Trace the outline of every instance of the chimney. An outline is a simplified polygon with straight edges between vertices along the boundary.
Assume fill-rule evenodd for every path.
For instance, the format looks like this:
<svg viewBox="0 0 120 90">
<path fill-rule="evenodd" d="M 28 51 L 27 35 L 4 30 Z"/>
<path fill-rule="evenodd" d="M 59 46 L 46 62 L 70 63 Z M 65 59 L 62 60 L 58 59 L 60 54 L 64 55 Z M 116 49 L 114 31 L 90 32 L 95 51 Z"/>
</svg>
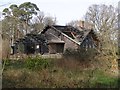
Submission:
<svg viewBox="0 0 120 90">
<path fill-rule="evenodd" d="M 84 28 L 84 24 L 85 22 L 81 20 L 80 21 L 80 27 L 83 28 Z"/>
</svg>

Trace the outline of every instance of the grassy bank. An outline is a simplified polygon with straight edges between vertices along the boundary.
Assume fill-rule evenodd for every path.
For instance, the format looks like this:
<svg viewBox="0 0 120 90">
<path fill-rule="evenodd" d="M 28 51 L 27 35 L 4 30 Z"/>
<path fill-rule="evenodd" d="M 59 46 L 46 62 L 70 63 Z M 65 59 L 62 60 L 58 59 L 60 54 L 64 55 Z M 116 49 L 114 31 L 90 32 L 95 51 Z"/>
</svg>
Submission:
<svg viewBox="0 0 120 90">
<path fill-rule="evenodd" d="M 3 88 L 13 87 L 18 88 L 56 88 L 77 88 L 77 87 L 82 88 L 113 88 L 118 87 L 118 78 L 117 78 L 110 76 L 109 76 L 102 71 L 98 69 L 92 69 L 87 67 L 91 67 L 84 62 L 83 63 L 73 60 L 56 59 L 52 59 L 48 58 L 49 59 L 44 59 L 40 57 L 35 57 L 37 58 L 27 58 L 27 60 L 19 60 L 15 61 L 11 60 L 7 60 L 6 63 L 3 73 Z"/>
</svg>

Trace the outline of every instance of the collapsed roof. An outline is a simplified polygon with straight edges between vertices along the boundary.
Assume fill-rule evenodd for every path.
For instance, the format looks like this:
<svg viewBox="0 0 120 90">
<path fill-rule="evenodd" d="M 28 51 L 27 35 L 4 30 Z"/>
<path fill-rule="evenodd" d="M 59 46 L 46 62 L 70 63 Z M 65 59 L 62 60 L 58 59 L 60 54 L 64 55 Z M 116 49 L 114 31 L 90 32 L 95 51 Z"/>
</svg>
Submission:
<svg viewBox="0 0 120 90">
<path fill-rule="evenodd" d="M 72 27 L 73 26 L 65 26 L 55 25 L 49 26 L 50 25 L 46 26 L 43 30 L 44 31 L 39 32 L 39 34 L 44 34 L 47 30 L 52 28 L 53 29 L 60 33 L 61 34 L 62 34 L 73 41 L 74 42 L 80 45 L 84 40 L 89 33 L 93 33 L 91 34 L 97 39 L 98 39 L 96 35 L 92 29 L 90 29 L 80 28 L 80 29 Z M 54 38 L 55 40 L 55 37 Z"/>
<path fill-rule="evenodd" d="M 90 29 L 80 28 L 80 29 L 72 27 L 73 26 L 66 26 L 54 25 L 50 25 L 52 26 L 47 25 L 42 31 L 37 34 L 35 34 L 29 33 L 31 34 L 26 34 L 26 36 L 22 38 L 21 37 L 18 41 L 17 39 L 15 43 L 21 42 L 26 43 L 26 42 L 29 43 L 34 42 L 38 43 L 36 42 L 43 43 L 48 43 L 48 42 L 49 41 L 49 43 L 55 43 L 55 42 L 58 43 L 64 43 L 64 41 L 62 41 L 57 37 L 53 34 L 51 32 L 49 36 L 48 34 L 48 39 L 50 38 L 54 38 L 50 41 L 48 40 L 46 40 L 45 35 L 44 37 L 44 33 L 48 30 L 52 28 L 53 29 L 63 35 L 68 38 L 72 41 L 79 45 L 81 45 L 84 40 L 89 33 L 93 33 L 92 34 L 94 37 L 95 38 L 98 40 L 97 36 L 96 35 L 92 29 Z"/>
</svg>

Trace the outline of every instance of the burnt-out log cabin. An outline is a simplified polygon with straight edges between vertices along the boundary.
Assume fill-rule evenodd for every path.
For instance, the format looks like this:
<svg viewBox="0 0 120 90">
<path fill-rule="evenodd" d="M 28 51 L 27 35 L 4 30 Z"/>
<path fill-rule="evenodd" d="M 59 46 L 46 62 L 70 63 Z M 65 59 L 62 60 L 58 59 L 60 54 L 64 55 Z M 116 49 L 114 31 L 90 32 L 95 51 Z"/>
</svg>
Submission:
<svg viewBox="0 0 120 90">
<path fill-rule="evenodd" d="M 98 48 L 99 46 L 99 41 L 94 31 L 95 30 L 90 29 L 80 28 L 75 28 L 71 26 L 65 26 L 53 25 L 49 26 L 49 25 L 45 27 L 42 31 L 37 34 L 28 34 L 23 38 L 18 39 L 20 40 L 15 41 L 14 46 L 12 46 L 13 50 L 13 54 L 16 53 L 34 54 L 37 53 L 43 54 L 48 53 L 50 54 L 63 53 L 66 49 L 70 48 L 76 50 L 80 48 Z"/>
</svg>

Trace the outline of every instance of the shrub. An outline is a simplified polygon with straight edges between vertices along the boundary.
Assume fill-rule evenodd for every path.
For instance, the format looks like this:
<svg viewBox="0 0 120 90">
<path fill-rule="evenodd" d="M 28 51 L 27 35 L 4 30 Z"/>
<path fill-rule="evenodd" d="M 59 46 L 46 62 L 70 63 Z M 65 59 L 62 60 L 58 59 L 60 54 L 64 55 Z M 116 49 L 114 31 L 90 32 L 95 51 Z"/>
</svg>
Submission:
<svg viewBox="0 0 120 90">
<path fill-rule="evenodd" d="M 39 57 L 31 58 L 33 57 L 28 57 L 25 62 L 25 66 L 30 69 L 42 69 L 50 67 L 50 60 L 48 59 L 43 58 Z"/>
<path fill-rule="evenodd" d="M 92 48 L 87 49 L 87 50 L 83 48 L 81 48 L 77 50 L 69 49 L 67 49 L 63 55 L 63 57 L 68 58 L 75 58 L 77 60 L 84 60 L 93 59 L 98 53 L 96 49 Z"/>
<path fill-rule="evenodd" d="M 2 60 L 2 65 L 6 64 L 4 65 L 9 66 L 11 64 L 11 60 L 9 59 L 6 59 Z"/>
</svg>

